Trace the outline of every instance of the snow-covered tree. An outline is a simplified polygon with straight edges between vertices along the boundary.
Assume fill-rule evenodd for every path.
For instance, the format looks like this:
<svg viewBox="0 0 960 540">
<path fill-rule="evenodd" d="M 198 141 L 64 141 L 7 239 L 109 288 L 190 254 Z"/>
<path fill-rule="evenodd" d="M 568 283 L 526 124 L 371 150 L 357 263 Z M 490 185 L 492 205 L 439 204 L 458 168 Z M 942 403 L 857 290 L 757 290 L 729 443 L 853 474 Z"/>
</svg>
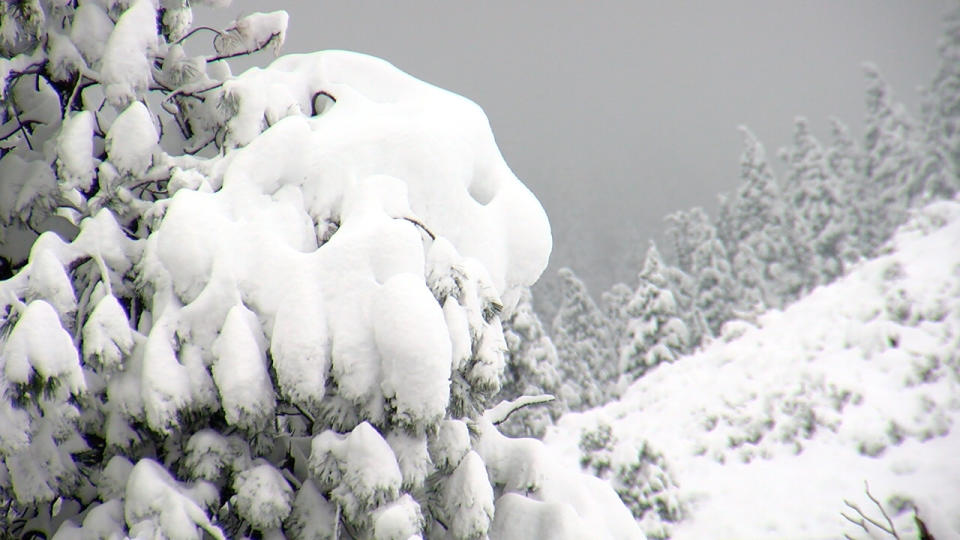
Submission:
<svg viewBox="0 0 960 540">
<path fill-rule="evenodd" d="M 940 198 L 951 198 L 960 188 L 960 66 L 960 9 L 956 9 L 944 18 L 945 30 L 938 47 L 940 64 L 929 87 L 925 89 L 921 116 L 920 155 L 916 163 L 917 170 L 913 174 L 923 187 L 924 201 Z"/>
<path fill-rule="evenodd" d="M 496 428 L 517 408 L 539 400 L 524 397 L 492 407 L 502 379 L 507 348 L 500 319 L 543 271 L 552 245 L 543 207 L 503 162 L 483 110 L 469 100 L 417 80 L 380 59 L 341 50 L 289 56 L 233 77 L 224 59 L 284 42 L 287 13 L 251 13 L 214 35 L 212 54 L 190 52 L 197 36 L 188 2 L 27 2 L 0 2 L 0 96 L 3 106 L 0 170 L 0 220 L 36 229 L 53 213 L 73 224 L 75 234 L 40 233 L 24 263 L 0 287 L 0 526 L 9 535 L 69 538 L 338 538 L 483 537 L 530 526 L 530 515 L 564 507 L 569 527 L 631 538 L 642 536 L 609 486 L 556 465 L 537 440 L 505 438 Z"/>
<path fill-rule="evenodd" d="M 858 236 L 862 210 L 857 198 L 862 185 L 865 181 L 863 170 L 864 155 L 862 151 L 853 139 L 847 126 L 838 118 L 832 116 L 829 120 L 831 125 L 831 141 L 825 152 L 825 157 L 829 174 L 838 180 L 837 188 L 840 200 L 845 202 L 843 220 L 849 224 L 851 232 L 842 244 L 843 248 L 843 260 L 846 266 L 859 259 L 864 250 Z"/>
<path fill-rule="evenodd" d="M 942 141 L 946 147 L 947 155 L 954 172 L 960 171 L 960 9 L 954 9 L 944 20 L 944 31 L 938 47 L 940 63 L 929 88 L 930 97 L 925 122 L 933 132 L 932 136 Z"/>
<path fill-rule="evenodd" d="M 762 298 L 765 305 L 778 307 L 796 298 L 811 283 L 809 248 L 801 243 L 797 237 L 797 221 L 790 208 L 786 205 L 781 191 L 766 158 L 763 145 L 747 127 L 741 127 L 744 137 L 744 149 L 740 161 L 742 182 L 731 202 L 729 221 L 729 241 L 725 243 L 734 247 L 733 257 L 735 269 L 741 269 L 749 266 L 736 264 L 742 250 L 751 249 L 759 262 Z M 738 278 L 743 282 L 748 281 L 738 274 Z"/>
<path fill-rule="evenodd" d="M 686 267 L 680 267 L 690 278 L 693 288 L 691 300 L 687 305 L 679 298 L 679 313 L 691 330 L 691 344 L 699 343 L 705 333 L 717 335 L 722 324 L 737 314 L 753 309 L 756 297 L 741 294 L 728 254 L 716 227 L 702 208 L 696 207 L 686 211 L 678 211 L 668 216 L 668 234 L 673 240 L 678 256 L 682 252 Z"/>
<path fill-rule="evenodd" d="M 633 289 L 624 283 L 615 283 L 610 289 L 602 293 L 601 298 L 602 310 L 607 321 L 611 336 L 611 344 L 612 342 L 619 351 L 619 345 L 625 337 L 627 323 L 629 319 L 628 311 L 628 307 L 633 294 Z"/>
<path fill-rule="evenodd" d="M 617 363 L 606 318 L 589 294 L 584 283 L 568 268 L 561 268 L 558 272 L 561 279 L 563 295 L 561 303 L 552 324 L 552 333 L 560 361 L 560 368 L 566 384 L 562 391 L 564 399 L 571 408 L 576 410 L 601 404 L 605 401 L 618 375 Z"/>
<path fill-rule="evenodd" d="M 864 68 L 867 80 L 866 99 L 864 181 L 857 196 L 861 206 L 860 236 L 869 253 L 876 249 L 891 236 L 894 230 L 907 219 L 907 210 L 913 202 L 922 196 L 923 188 L 915 175 L 917 157 L 915 125 L 902 103 L 894 101 L 891 89 L 874 64 L 866 64 Z"/>
<path fill-rule="evenodd" d="M 651 241 L 645 259 L 643 268 L 638 277 L 638 286 L 628 306 L 627 312 L 630 318 L 627 324 L 627 332 L 624 344 L 620 351 L 620 371 L 628 381 L 634 380 L 650 369 L 663 362 L 672 362 L 684 352 L 689 340 L 689 332 L 686 325 L 679 316 L 677 303 L 663 274 L 663 261 L 654 243 Z"/>
<path fill-rule="evenodd" d="M 850 249 L 846 245 L 856 232 L 855 224 L 850 218 L 848 201 L 843 198 L 847 193 L 840 178 L 833 175 L 825 153 L 818 140 L 810 133 L 807 121 L 804 117 L 796 117 L 794 125 L 793 144 L 780 150 L 780 156 L 788 167 L 784 191 L 787 204 L 792 208 L 799 221 L 797 241 L 812 248 L 814 268 L 817 281 L 823 283 L 830 282 L 844 272 L 844 262 Z"/>
<path fill-rule="evenodd" d="M 506 364 L 498 399 L 511 400 L 524 395 L 550 394 L 560 398 L 563 382 L 561 378 L 558 353 L 532 305 L 532 295 L 528 289 L 524 289 L 516 308 L 503 322 L 504 336 L 507 347 L 506 354 Z M 557 399 L 548 406 L 531 407 L 520 410 L 501 426 L 501 431 L 509 435 L 542 437 L 546 429 L 565 409 L 563 399 Z"/>
<path fill-rule="evenodd" d="M 697 283 L 695 306 L 696 311 L 703 319 L 712 335 L 719 335 L 723 323 L 735 317 L 750 313 L 757 308 L 756 304 L 759 300 L 755 295 L 745 294 L 735 277 L 732 265 L 725 248 L 719 239 L 713 226 L 707 221 L 706 237 L 693 254 L 694 265 L 696 269 Z"/>
</svg>

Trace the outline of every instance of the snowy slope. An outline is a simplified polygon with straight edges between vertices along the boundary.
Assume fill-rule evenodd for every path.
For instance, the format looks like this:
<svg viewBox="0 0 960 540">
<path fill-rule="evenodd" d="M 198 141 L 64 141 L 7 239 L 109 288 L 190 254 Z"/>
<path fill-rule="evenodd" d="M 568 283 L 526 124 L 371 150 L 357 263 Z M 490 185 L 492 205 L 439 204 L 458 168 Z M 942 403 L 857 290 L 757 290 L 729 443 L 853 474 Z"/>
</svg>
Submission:
<svg viewBox="0 0 960 540">
<path fill-rule="evenodd" d="M 630 462 L 643 447 L 662 453 L 676 486 L 665 490 L 678 500 L 685 518 L 669 527 L 674 538 L 809 538 L 866 537 L 865 531 L 842 518 L 841 511 L 856 518 L 845 499 L 882 523 L 884 518 L 865 493 L 865 481 L 872 495 L 881 501 L 902 537 L 916 537 L 913 507 L 936 538 L 960 538 L 960 350 L 960 202 L 938 202 L 920 211 L 896 236 L 888 253 L 858 266 L 846 277 L 820 288 L 783 311 L 775 310 L 761 316 L 756 327 L 743 322 L 728 326 L 725 336 L 698 353 L 652 371 L 632 385 L 619 401 L 595 410 L 565 416 L 545 437 L 548 444 L 566 456 L 572 466 L 579 466 L 581 433 L 609 424 L 616 442 L 610 453 L 614 465 Z M 652 509 L 643 520 L 657 522 Z"/>
</svg>

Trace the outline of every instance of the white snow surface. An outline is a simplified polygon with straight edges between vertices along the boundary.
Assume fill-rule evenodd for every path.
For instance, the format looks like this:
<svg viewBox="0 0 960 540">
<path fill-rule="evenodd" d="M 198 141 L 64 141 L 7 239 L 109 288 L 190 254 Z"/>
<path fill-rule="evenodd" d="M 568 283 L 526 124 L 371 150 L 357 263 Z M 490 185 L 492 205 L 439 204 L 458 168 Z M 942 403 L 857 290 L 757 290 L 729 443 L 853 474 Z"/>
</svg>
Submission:
<svg viewBox="0 0 960 540">
<path fill-rule="evenodd" d="M 645 442 L 665 456 L 689 515 L 673 528 L 673 538 L 833 538 L 864 533 L 840 515 L 855 515 L 844 501 L 850 501 L 876 520 L 884 520 L 865 492 L 865 482 L 893 520 L 902 537 L 916 537 L 913 506 L 936 538 L 960 537 L 960 356 L 960 201 L 947 201 L 925 207 L 894 237 L 889 254 L 860 264 L 846 277 L 819 289 L 784 310 L 773 310 L 760 317 L 756 327 L 742 322 L 704 350 L 653 370 L 630 386 L 620 400 L 590 411 L 565 415 L 544 440 L 566 458 L 569 467 L 578 467 L 580 433 L 606 423 L 618 441 L 613 464 L 629 462 Z"/>
</svg>

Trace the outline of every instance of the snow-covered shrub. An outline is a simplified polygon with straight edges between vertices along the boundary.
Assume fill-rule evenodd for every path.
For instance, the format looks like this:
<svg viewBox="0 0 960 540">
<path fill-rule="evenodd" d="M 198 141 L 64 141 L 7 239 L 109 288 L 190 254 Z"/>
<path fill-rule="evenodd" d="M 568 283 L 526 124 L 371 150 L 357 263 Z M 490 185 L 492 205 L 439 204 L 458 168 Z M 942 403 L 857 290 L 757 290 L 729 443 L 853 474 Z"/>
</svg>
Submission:
<svg viewBox="0 0 960 540">
<path fill-rule="evenodd" d="M 530 399 L 496 405 L 510 348 L 535 335 L 504 335 L 501 318 L 515 312 L 522 293 L 541 275 L 552 247 L 549 225 L 541 205 L 504 163 L 483 110 L 466 99 L 425 83 L 376 58 L 342 51 L 291 55 L 233 77 L 224 59 L 284 42 L 286 13 L 248 14 L 214 37 L 213 52 L 200 53 L 187 2 L 118 2 L 0 2 L 0 229 L 61 227 L 39 235 L 12 278 L 0 282 L 0 500 L 5 501 L 0 530 L 51 537 L 225 538 L 254 537 L 326 538 L 497 537 L 497 531 L 528 530 L 522 512 L 495 516 L 498 500 L 509 494 L 505 508 L 533 507 L 564 515 L 574 530 L 590 530 L 601 537 L 636 538 L 641 534 L 607 485 L 562 468 L 538 441 L 503 437 L 495 427 Z M 556 383 L 547 372 L 537 391 Z"/>
<path fill-rule="evenodd" d="M 679 490 L 663 455 L 657 451 L 646 441 L 641 442 L 633 454 L 617 440 L 610 425 L 600 423 L 595 429 L 582 431 L 579 442 L 581 467 L 597 477 L 607 479 L 623 502 L 644 530 L 648 538 L 670 538 L 671 525 L 683 519 L 685 510 L 679 496 Z"/>
</svg>

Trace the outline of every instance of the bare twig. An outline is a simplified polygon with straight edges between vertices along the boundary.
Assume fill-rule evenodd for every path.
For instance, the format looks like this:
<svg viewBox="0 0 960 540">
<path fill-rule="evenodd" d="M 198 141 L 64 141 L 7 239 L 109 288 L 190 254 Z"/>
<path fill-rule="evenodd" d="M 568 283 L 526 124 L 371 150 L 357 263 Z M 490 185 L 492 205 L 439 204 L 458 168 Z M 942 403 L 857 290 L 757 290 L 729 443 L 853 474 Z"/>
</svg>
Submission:
<svg viewBox="0 0 960 540">
<path fill-rule="evenodd" d="M 12 110 L 18 125 L 20 131 L 23 135 L 29 149 L 34 151 L 34 148 L 30 140 L 30 138 L 20 118 L 19 112 L 17 110 L 15 106 L 12 106 L 11 109 Z"/>
<path fill-rule="evenodd" d="M 868 484 L 865 480 L 865 491 L 869 499 L 877 506 L 886 522 L 886 525 L 870 517 L 855 504 L 847 500 L 844 500 L 845 505 L 857 513 L 858 519 L 855 519 L 843 512 L 840 514 L 847 520 L 861 528 L 869 535 L 870 531 L 867 524 L 873 525 L 893 538 L 899 540 L 899 536 L 892 521 L 880 502 L 870 493 Z"/>
<path fill-rule="evenodd" d="M 404 216 L 403 219 L 419 227 L 429 236 L 431 240 L 435 240 L 436 236 L 421 222 L 415 218 L 409 217 Z"/>
<path fill-rule="evenodd" d="M 885 511 L 881 503 L 870 493 L 869 486 L 865 479 L 865 491 L 868 497 L 878 508 L 883 516 L 887 522 L 889 526 L 889 530 L 886 531 L 896 538 L 900 538 L 896 532 L 893 522 Z"/>
<path fill-rule="evenodd" d="M 165 103 L 178 96 L 192 97 L 201 101 L 205 101 L 205 97 L 198 95 L 206 92 L 219 88 L 223 85 L 223 81 L 210 86 L 196 90 L 188 90 L 186 86 L 182 86 L 172 90 L 170 94 L 165 97 L 163 101 Z M 166 107 L 163 108 L 167 111 Z"/>
<path fill-rule="evenodd" d="M 842 511 L 840 515 L 852 523 L 862 528 L 868 535 L 870 532 L 863 519 L 856 520 L 852 518 L 843 512 Z M 852 506 L 848 501 L 844 501 L 848 506 Z"/>
<path fill-rule="evenodd" d="M 0 141 L 5 140 L 21 132 L 22 126 L 25 125 L 29 128 L 32 128 L 32 125 L 39 123 L 32 120 L 24 120 L 22 123 L 18 121 L 16 124 L 11 124 L 10 128 L 5 134 L 0 134 Z"/>
<path fill-rule="evenodd" d="M 174 43 L 175 44 L 179 44 L 181 43 L 196 33 L 203 30 L 214 32 L 218 35 L 222 35 L 222 32 L 214 28 L 205 26 L 198 26 L 193 29 Z"/>
<path fill-rule="evenodd" d="M 188 147 L 184 148 L 184 152 L 191 155 L 194 155 L 202 150 L 208 146 L 216 140 L 216 134 L 215 134 L 204 142 L 200 143 L 192 147 Z"/>
</svg>

